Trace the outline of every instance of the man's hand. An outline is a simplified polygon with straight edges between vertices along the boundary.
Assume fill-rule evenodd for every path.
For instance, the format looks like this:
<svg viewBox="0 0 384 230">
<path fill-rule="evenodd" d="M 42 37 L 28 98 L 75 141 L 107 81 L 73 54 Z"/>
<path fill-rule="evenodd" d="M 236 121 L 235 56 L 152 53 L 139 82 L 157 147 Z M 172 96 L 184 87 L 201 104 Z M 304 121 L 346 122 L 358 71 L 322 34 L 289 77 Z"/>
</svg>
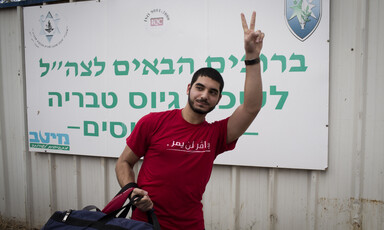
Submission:
<svg viewBox="0 0 384 230">
<path fill-rule="evenodd" d="M 134 204 L 140 211 L 145 212 L 146 212 L 152 209 L 153 207 L 153 203 L 148 195 L 148 192 L 144 190 L 136 188 L 132 191 L 131 197 L 135 197 L 133 196 L 138 195 L 142 197 L 143 197 L 139 202 L 135 202 Z"/>
<path fill-rule="evenodd" d="M 254 59 L 259 57 L 263 44 L 264 33 L 263 33 L 259 30 L 255 31 L 256 12 L 253 12 L 249 28 L 243 13 L 241 13 L 242 25 L 244 33 L 244 45 L 246 56 L 246 60 L 249 60 Z"/>
</svg>

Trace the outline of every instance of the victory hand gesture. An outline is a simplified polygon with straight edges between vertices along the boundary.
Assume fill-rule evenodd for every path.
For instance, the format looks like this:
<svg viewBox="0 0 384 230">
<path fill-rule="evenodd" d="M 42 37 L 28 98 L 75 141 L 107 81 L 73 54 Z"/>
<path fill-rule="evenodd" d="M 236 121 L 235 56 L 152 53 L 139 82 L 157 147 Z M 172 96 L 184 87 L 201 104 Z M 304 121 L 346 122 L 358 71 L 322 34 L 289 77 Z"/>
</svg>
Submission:
<svg viewBox="0 0 384 230">
<path fill-rule="evenodd" d="M 245 18 L 245 17 L 243 13 L 241 13 L 242 25 L 244 33 L 244 46 L 246 55 L 246 59 L 251 59 L 258 58 L 260 54 L 263 44 L 264 33 L 263 33 L 259 30 L 255 31 L 256 12 L 253 12 L 252 15 L 250 24 L 249 28 Z"/>
</svg>

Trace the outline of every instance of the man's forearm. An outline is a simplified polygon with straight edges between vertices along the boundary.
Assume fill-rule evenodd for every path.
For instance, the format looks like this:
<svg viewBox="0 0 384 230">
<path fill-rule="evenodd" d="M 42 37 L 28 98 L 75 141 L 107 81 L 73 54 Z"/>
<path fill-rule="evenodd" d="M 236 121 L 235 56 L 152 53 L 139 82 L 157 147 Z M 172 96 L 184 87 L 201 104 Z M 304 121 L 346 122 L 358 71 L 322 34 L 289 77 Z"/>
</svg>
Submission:
<svg viewBox="0 0 384 230">
<path fill-rule="evenodd" d="M 135 174 L 133 170 L 133 167 L 128 164 L 128 162 L 124 161 L 119 161 L 118 159 L 115 169 L 116 174 L 119 185 L 122 187 L 129 183 L 134 182 L 135 182 Z"/>
<path fill-rule="evenodd" d="M 248 113 L 253 114 L 256 116 L 259 111 L 260 111 L 262 104 L 262 87 L 261 70 L 260 63 L 255 64 L 251 65 L 246 65 L 246 76 L 244 88 L 244 100 L 243 104 L 245 109 Z M 255 55 L 246 55 L 246 60 L 252 60 L 259 57 Z"/>
</svg>

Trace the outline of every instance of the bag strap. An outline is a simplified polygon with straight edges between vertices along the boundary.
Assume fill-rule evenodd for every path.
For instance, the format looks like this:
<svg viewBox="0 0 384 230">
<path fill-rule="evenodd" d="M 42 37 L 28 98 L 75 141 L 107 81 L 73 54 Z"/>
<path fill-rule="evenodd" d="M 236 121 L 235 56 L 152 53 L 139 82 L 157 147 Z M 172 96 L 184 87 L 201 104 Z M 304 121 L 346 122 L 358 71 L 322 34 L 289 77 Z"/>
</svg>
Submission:
<svg viewBox="0 0 384 230">
<path fill-rule="evenodd" d="M 101 211 L 97 206 L 93 205 L 89 205 L 85 207 L 81 210 L 85 210 L 90 211 L 94 209 L 99 212 L 101 212 Z"/>
<path fill-rule="evenodd" d="M 159 223 L 157 217 L 154 212 L 154 211 L 153 207 L 151 210 L 147 211 L 147 215 L 148 217 L 149 223 L 153 225 L 154 230 L 161 230 L 160 224 Z"/>
<path fill-rule="evenodd" d="M 106 220 L 106 222 L 113 218 L 117 217 L 118 214 L 120 213 L 120 216 L 119 214 L 118 218 L 126 218 L 127 215 L 129 211 L 134 203 L 139 201 L 143 198 L 141 196 L 135 195 L 129 202 L 129 203 L 107 214 L 101 218 L 100 217 L 99 221 L 103 221 Z M 123 211 L 122 212 L 122 213 L 119 212 Z"/>
<path fill-rule="evenodd" d="M 133 208 L 134 204 L 135 203 L 140 201 L 143 197 L 139 196 L 140 195 L 136 195 L 131 198 L 129 203 L 123 207 L 122 206 L 122 210 L 121 214 L 117 217 L 120 218 L 126 218 L 126 216 L 127 216 L 130 209 Z M 118 211 L 116 214 L 116 216 L 118 212 L 119 213 Z"/>
<path fill-rule="evenodd" d="M 134 204 L 142 199 L 143 197 L 136 195 L 132 197 L 129 202 L 125 206 L 124 204 L 131 194 L 134 188 L 138 186 L 134 183 L 130 183 L 123 187 L 116 195 L 107 205 L 102 211 L 107 214 L 99 220 L 106 223 L 111 219 L 116 217 L 120 212 L 119 218 L 126 218 L 128 214 L 130 209 L 135 207 Z M 161 230 L 160 225 L 153 209 L 147 212 L 148 222 L 153 225 L 155 230 Z"/>
<path fill-rule="evenodd" d="M 125 187 L 120 190 L 120 192 L 103 208 L 102 212 L 108 214 L 119 208 L 123 206 L 126 201 L 128 200 L 130 194 L 133 190 L 135 188 L 129 188 Z"/>
<path fill-rule="evenodd" d="M 138 195 L 134 195 L 128 203 L 120 208 L 115 210 L 99 219 L 97 222 L 104 224 L 106 223 L 110 220 L 118 216 L 118 218 L 126 218 L 127 215 L 132 206 L 134 206 L 134 203 L 139 202 L 143 197 Z M 154 229 L 155 230 L 161 230 L 161 228 L 156 215 L 153 208 L 151 210 L 147 211 L 148 223 L 152 224 Z M 120 214 L 120 215 L 117 214 L 121 213 Z"/>
</svg>

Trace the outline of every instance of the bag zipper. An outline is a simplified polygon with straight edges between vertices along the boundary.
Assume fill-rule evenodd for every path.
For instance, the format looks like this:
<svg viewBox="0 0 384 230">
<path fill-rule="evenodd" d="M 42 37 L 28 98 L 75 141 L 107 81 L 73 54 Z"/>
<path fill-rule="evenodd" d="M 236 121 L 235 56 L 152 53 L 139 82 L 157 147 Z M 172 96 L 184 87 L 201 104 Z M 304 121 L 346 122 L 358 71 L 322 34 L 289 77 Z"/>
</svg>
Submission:
<svg viewBox="0 0 384 230">
<path fill-rule="evenodd" d="M 68 218 L 72 211 L 71 209 L 67 211 L 66 211 L 65 215 L 62 220 L 62 222 L 66 222 L 67 218 Z"/>
</svg>

